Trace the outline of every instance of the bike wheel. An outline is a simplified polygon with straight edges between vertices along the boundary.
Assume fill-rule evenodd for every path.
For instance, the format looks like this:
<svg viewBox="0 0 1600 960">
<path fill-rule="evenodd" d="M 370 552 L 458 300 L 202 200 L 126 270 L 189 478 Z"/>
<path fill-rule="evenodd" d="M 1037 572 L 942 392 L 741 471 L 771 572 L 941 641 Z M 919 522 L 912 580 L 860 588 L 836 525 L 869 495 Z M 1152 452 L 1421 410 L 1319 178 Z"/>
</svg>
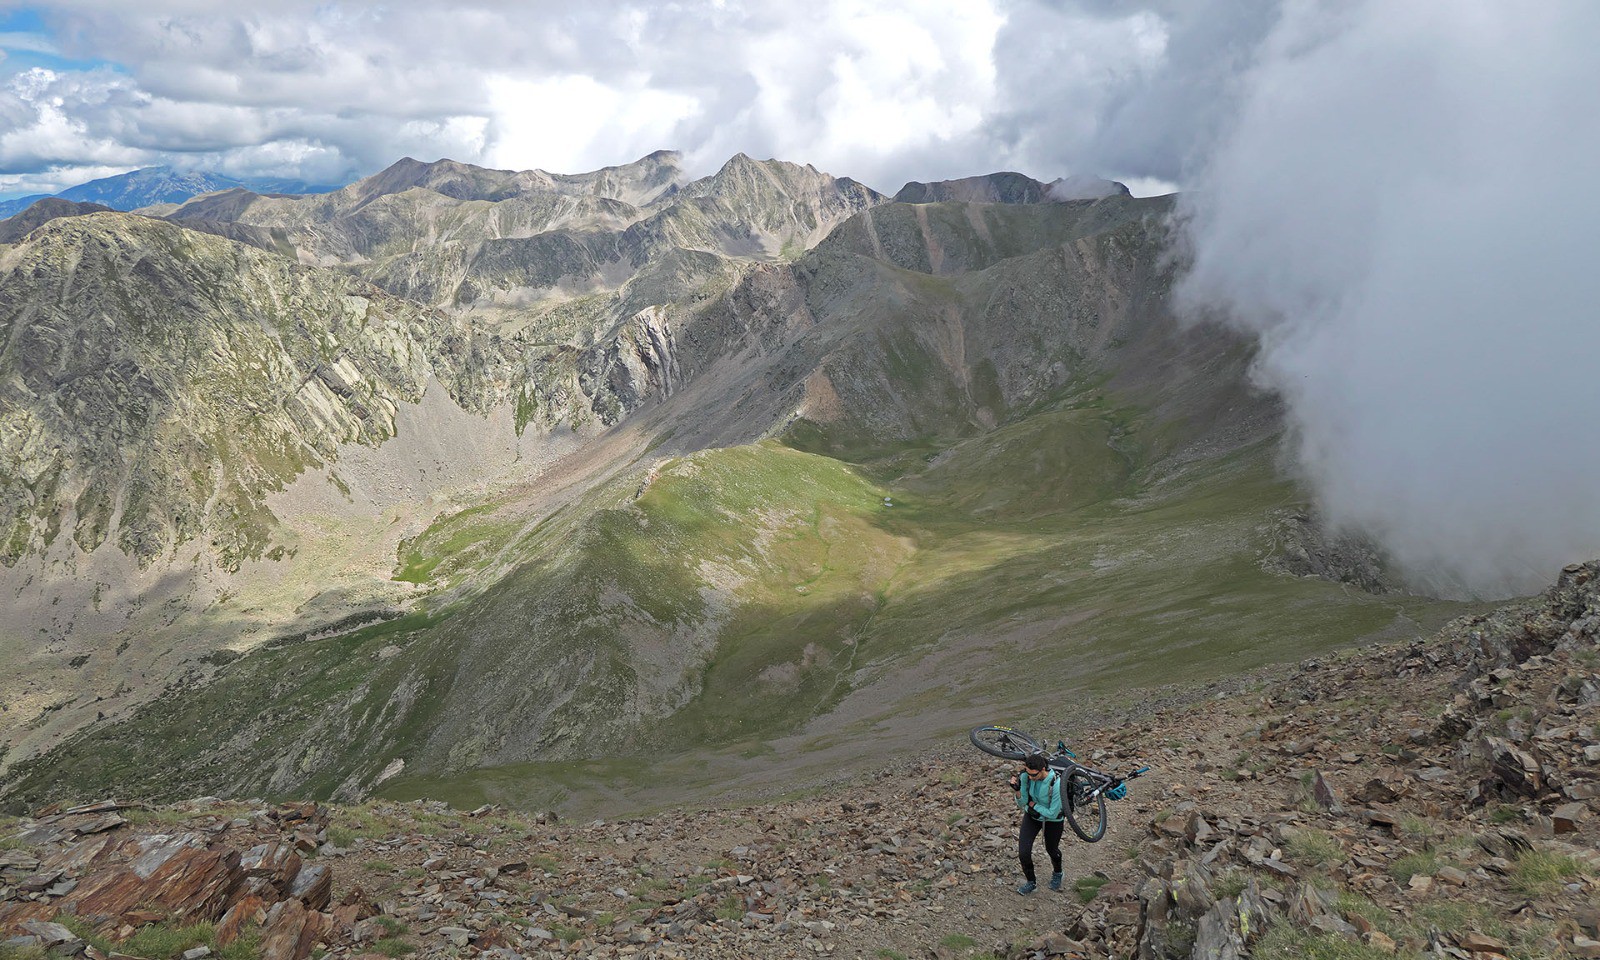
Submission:
<svg viewBox="0 0 1600 960">
<path fill-rule="evenodd" d="M 1082 770 L 1074 770 L 1067 779 L 1066 817 L 1074 833 L 1086 842 L 1097 842 L 1104 836 L 1107 825 L 1107 812 L 1104 794 L 1091 795 L 1099 783 Z"/>
<path fill-rule="evenodd" d="M 1042 752 L 1042 746 L 1026 733 L 1002 726 L 985 726 L 971 730 L 969 737 L 974 746 L 986 753 L 1011 760 L 1023 760 L 1031 753 Z"/>
</svg>

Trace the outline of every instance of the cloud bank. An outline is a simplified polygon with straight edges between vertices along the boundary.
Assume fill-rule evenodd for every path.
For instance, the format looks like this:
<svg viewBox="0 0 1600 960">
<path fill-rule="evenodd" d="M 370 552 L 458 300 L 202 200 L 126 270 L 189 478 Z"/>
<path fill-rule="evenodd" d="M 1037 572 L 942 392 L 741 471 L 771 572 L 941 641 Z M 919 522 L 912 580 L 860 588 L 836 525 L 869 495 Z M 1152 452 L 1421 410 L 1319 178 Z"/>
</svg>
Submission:
<svg viewBox="0 0 1600 960">
<path fill-rule="evenodd" d="M 1435 590 L 1482 595 L 1527 592 L 1548 583 L 1563 564 L 1600 555 L 1600 312 L 1600 192 L 1595 183 L 1595 157 L 1600 155 L 1600 64 L 1588 42 L 1600 35 L 1600 7 L 1580 1 L 1511 6 L 1489 2 L 1392 4 L 1371 0 L 1358 4 L 1290 3 L 1241 81 L 1237 117 L 1224 130 L 1187 202 L 1192 265 L 1179 293 L 1190 312 L 1219 314 L 1260 339 L 1259 378 L 1289 402 L 1295 457 L 1331 521 L 1375 538 L 1414 580 Z"/>
<path fill-rule="evenodd" d="M 135 8 L 119 0 L 55 0 L 21 30 L 8 28 L 0 2 L 0 116 L 0 191 L 46 190 L 87 179 L 83 172 L 166 163 L 239 175 L 280 175 L 321 182 L 371 173 L 404 155 L 451 158 L 495 166 L 575 171 L 628 161 L 660 148 L 682 149 L 696 172 L 710 171 L 737 151 L 813 163 L 891 192 L 908 179 L 940 179 L 1011 167 L 1047 180 L 1076 173 L 1115 176 L 1158 191 L 1179 178 L 1192 111 L 1154 108 L 1170 89 L 1198 89 L 1172 76 L 1189 73 L 1184 5 L 1024 0 L 823 0 L 803 5 L 707 0 L 668 4 L 597 0 L 583 5 L 477 0 L 448 5 L 268 0 L 240 11 L 187 0 L 152 0 Z M 1180 126 L 1113 150 L 1105 138 L 1177 118 Z"/>
</svg>

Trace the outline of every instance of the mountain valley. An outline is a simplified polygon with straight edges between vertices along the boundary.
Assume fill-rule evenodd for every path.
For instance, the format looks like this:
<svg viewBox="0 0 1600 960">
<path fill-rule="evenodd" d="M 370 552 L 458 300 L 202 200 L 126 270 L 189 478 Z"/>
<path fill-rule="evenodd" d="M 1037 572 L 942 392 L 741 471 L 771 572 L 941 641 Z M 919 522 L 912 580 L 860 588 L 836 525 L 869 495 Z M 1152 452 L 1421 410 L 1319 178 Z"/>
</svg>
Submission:
<svg viewBox="0 0 1600 960">
<path fill-rule="evenodd" d="M 1356 643 L 1426 633 L 1469 606 L 1396 591 L 1366 547 L 1306 533 L 1306 497 L 1279 467 L 1280 409 L 1249 385 L 1250 345 L 1217 327 L 1183 325 L 1171 314 L 1165 241 L 1171 201 L 1080 182 L 1081 200 L 1016 174 L 903 187 L 897 200 L 806 166 L 736 156 L 713 175 L 691 180 L 668 152 L 575 177 L 410 161 L 331 193 L 293 198 L 228 189 L 149 215 L 59 207 L 0 250 L 3 569 L 11 615 L 0 643 L 4 788 L 12 797 L 249 795 L 413 796 L 622 811 L 816 782 L 993 716 L 1163 683 L 1196 681 Z"/>
</svg>

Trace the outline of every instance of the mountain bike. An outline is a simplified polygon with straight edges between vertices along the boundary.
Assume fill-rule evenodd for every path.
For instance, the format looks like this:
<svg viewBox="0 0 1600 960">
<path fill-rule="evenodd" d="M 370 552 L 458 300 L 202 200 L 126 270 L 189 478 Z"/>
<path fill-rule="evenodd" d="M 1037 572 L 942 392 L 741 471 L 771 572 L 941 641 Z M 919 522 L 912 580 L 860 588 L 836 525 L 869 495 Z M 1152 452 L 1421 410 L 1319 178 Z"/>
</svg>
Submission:
<svg viewBox="0 0 1600 960">
<path fill-rule="evenodd" d="M 1087 842 L 1096 842 L 1104 837 L 1108 821 L 1106 799 L 1119 800 L 1126 796 L 1126 784 L 1150 771 L 1150 766 L 1143 766 L 1124 776 L 1117 776 L 1079 764 L 1074 753 L 1068 749 L 1063 741 L 1058 741 L 1055 751 L 1046 754 L 1049 767 L 1057 771 L 1066 787 L 1064 798 L 1065 816 L 1074 833 Z M 972 730 L 968 736 L 975 747 L 993 756 L 1019 761 L 1034 753 L 1046 753 L 1043 745 L 1026 733 L 1004 726 L 983 726 Z"/>
</svg>

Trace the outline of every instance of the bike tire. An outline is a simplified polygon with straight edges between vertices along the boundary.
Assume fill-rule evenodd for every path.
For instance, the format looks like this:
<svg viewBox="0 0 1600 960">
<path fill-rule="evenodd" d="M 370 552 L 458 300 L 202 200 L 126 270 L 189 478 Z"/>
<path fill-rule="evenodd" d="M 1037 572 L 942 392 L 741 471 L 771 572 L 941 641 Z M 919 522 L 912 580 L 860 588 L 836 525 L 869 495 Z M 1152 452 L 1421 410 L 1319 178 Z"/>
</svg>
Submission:
<svg viewBox="0 0 1600 960">
<path fill-rule="evenodd" d="M 1023 760 L 1030 754 L 1042 751 L 1042 746 L 1028 734 L 1003 726 L 984 726 L 973 729 L 968 736 L 972 744 L 982 751 L 991 755 L 1012 760 Z"/>
<path fill-rule="evenodd" d="M 1066 817 L 1074 833 L 1086 842 L 1097 842 L 1104 837 L 1107 826 L 1107 814 L 1106 801 L 1103 793 L 1090 796 L 1099 783 L 1082 770 L 1073 770 L 1067 778 Z"/>
</svg>

